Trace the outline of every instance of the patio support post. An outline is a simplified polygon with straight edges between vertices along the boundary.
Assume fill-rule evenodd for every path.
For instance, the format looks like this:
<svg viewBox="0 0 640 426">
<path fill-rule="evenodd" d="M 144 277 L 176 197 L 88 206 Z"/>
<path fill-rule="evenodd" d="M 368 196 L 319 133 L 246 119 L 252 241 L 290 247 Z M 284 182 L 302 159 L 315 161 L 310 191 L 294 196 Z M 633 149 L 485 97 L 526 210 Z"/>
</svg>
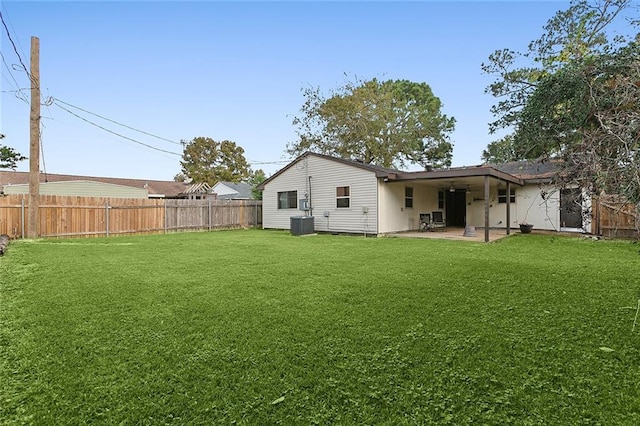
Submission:
<svg viewBox="0 0 640 426">
<path fill-rule="evenodd" d="M 484 241 L 489 243 L 489 225 L 490 219 L 489 221 L 490 201 L 490 193 L 489 176 L 484 175 L 484 180 L 484 237 Z"/>
<path fill-rule="evenodd" d="M 510 236 L 510 225 L 511 221 L 510 212 L 510 200 L 511 186 L 511 182 L 507 181 L 506 186 L 506 234 Z"/>
</svg>

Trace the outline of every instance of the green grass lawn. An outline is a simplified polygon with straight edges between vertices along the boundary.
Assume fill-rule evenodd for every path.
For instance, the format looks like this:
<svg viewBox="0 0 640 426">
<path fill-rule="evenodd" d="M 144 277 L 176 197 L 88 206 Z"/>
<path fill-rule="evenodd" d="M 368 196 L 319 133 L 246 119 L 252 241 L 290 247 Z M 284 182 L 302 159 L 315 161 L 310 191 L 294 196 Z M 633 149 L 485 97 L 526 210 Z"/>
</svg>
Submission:
<svg viewBox="0 0 640 426">
<path fill-rule="evenodd" d="M 640 245 L 625 241 L 597 241 L 541 235 L 514 235 L 495 243 L 335 236 L 293 237 L 284 232 L 250 230 L 77 240 L 14 241 L 0 263 L 0 421 L 5 424 L 380 424 L 640 424 L 640 325 L 631 333 L 640 292 Z"/>
</svg>

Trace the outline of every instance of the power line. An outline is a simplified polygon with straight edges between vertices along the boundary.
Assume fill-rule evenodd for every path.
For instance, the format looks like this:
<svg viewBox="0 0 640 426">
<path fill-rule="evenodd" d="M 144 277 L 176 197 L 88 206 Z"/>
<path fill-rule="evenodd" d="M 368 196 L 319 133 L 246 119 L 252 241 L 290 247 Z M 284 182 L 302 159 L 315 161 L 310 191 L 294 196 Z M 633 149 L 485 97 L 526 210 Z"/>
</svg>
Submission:
<svg viewBox="0 0 640 426">
<path fill-rule="evenodd" d="M 30 80 L 32 80 L 32 78 L 28 70 L 28 69 L 24 63 L 20 54 L 17 49 L 16 45 L 13 40 L 10 33 L 3 16 L 1 10 L 0 13 L 0 19 L 5 29 L 7 36 L 13 47 L 13 49 L 18 58 L 19 61 L 26 74 L 29 76 Z"/>
<path fill-rule="evenodd" d="M 14 96 L 28 104 L 30 104 L 29 103 L 22 93 L 22 91 L 26 89 L 21 89 L 20 86 L 12 72 L 4 56 L 0 50 L 0 56 L 5 67 L 9 73 L 10 76 L 14 83 L 17 90 L 15 91 L 16 95 Z M 22 95 L 23 96 L 18 96 L 18 94 Z"/>
<path fill-rule="evenodd" d="M 253 161 L 249 160 L 248 163 L 258 165 L 280 164 L 287 164 L 291 161 L 284 161 L 286 160 L 278 161 Z"/>
<path fill-rule="evenodd" d="M 113 134 L 117 136 L 135 143 L 157 151 L 166 153 L 182 157 L 182 154 L 158 148 L 153 146 L 123 135 L 108 129 L 81 116 L 73 112 L 62 106 L 59 103 L 55 102 L 54 103 L 57 107 L 63 110 L 79 119 L 88 123 L 109 133 Z"/>
<path fill-rule="evenodd" d="M 178 142 L 159 136 L 140 130 L 105 117 L 82 108 L 71 104 L 61 100 L 57 98 L 52 98 L 54 102 L 58 102 L 70 107 L 74 108 L 97 117 L 110 122 L 126 128 L 164 141 L 166 141 L 176 145 L 182 146 L 182 143 Z"/>
<path fill-rule="evenodd" d="M 13 33 L 14 34 L 16 34 L 16 31 L 10 16 L 7 9 L 6 5 L 7 1 L 2 4 L 2 8 L 4 9 L 5 14 L 5 18 L 8 23 L 8 25 Z M 28 56 L 25 52 L 21 45 L 20 40 L 19 38 L 16 38 L 16 42 L 20 51 L 24 57 Z"/>
</svg>

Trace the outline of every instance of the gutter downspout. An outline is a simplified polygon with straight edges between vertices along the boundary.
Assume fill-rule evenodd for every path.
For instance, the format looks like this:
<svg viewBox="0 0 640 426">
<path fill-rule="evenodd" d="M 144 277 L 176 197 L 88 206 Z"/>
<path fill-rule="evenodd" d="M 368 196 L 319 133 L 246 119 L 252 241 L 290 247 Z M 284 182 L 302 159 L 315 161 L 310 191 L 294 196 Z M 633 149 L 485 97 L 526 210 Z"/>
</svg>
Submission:
<svg viewBox="0 0 640 426">
<path fill-rule="evenodd" d="M 309 188 L 309 215 L 313 217 L 312 196 L 312 191 L 311 182 L 312 176 L 308 176 Z"/>
</svg>

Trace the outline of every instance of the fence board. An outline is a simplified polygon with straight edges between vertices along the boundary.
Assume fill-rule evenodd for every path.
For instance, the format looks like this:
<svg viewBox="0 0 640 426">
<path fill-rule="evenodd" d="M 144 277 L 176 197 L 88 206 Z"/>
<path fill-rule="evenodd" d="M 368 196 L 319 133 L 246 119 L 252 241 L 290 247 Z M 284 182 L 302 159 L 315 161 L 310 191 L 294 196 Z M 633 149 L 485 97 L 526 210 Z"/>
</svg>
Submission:
<svg viewBox="0 0 640 426">
<path fill-rule="evenodd" d="M 637 206 L 625 202 L 614 196 L 603 196 L 595 201 L 596 209 L 594 216 L 594 220 L 598 234 L 606 238 L 637 238 L 640 225 Z"/>
<path fill-rule="evenodd" d="M 40 210 L 39 215 L 40 237 L 92 237 L 114 235 L 125 235 L 227 228 L 243 228 L 262 225 L 262 201 L 244 200 L 199 200 L 125 199 L 94 197 L 51 196 L 40 196 Z M 28 197 L 23 195 L 8 195 L 0 198 L 0 234 L 7 234 L 13 238 L 24 238 L 24 230 L 28 229 Z"/>
</svg>

